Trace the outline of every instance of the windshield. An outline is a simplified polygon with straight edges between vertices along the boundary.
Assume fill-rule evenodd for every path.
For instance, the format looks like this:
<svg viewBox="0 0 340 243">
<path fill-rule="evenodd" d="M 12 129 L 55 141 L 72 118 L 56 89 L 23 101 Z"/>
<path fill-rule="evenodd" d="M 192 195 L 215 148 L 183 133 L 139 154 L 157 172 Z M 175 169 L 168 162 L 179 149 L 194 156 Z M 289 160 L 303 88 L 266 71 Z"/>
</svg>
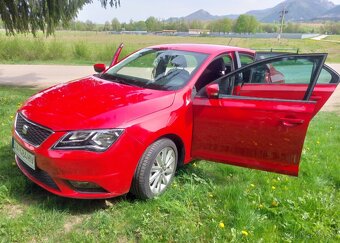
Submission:
<svg viewBox="0 0 340 243">
<path fill-rule="evenodd" d="M 190 79 L 208 55 L 199 53 L 173 50 L 151 49 L 143 49 L 128 57 L 101 75 L 101 78 L 112 81 L 142 87 L 160 90 L 176 90 L 186 85 Z"/>
</svg>

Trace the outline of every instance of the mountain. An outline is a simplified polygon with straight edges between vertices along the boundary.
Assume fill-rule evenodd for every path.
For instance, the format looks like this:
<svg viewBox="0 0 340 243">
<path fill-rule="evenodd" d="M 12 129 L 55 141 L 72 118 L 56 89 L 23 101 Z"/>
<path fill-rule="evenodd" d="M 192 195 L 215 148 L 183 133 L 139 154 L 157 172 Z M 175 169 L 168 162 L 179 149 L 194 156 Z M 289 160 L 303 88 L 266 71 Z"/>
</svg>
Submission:
<svg viewBox="0 0 340 243">
<path fill-rule="evenodd" d="M 261 10 L 252 10 L 245 13 L 256 17 L 260 22 L 278 22 L 280 18 L 280 12 L 285 8 L 288 12 L 285 16 L 285 20 L 289 22 L 308 21 L 318 19 L 336 20 L 340 20 L 340 5 L 336 5 L 329 0 L 286 0 L 273 7 Z M 200 21 L 210 21 L 225 18 L 236 19 L 239 15 L 235 14 L 231 15 L 223 15 L 221 16 L 213 15 L 206 11 L 201 9 L 184 17 L 179 18 L 175 17 L 170 18 L 166 21 L 171 22 L 180 20 L 189 21 L 199 20 Z"/>
<path fill-rule="evenodd" d="M 180 20 L 182 20 L 190 22 L 195 20 L 202 21 L 210 21 L 225 18 L 236 19 L 239 15 L 234 14 L 230 15 L 216 16 L 218 15 L 212 15 L 208 12 L 202 9 L 201 9 L 184 17 L 179 18 L 175 17 L 172 17 L 167 20 L 169 22 L 174 22 Z"/>
<path fill-rule="evenodd" d="M 202 9 L 199 10 L 183 18 L 184 20 L 189 21 L 197 20 L 206 21 L 214 20 L 218 18 L 218 16 L 214 16 L 210 14 L 210 13 Z"/>
<path fill-rule="evenodd" d="M 256 10 L 247 12 L 246 14 L 252 15 L 256 17 L 259 21 L 264 22 L 270 22 L 279 21 L 280 16 L 280 12 L 285 8 L 288 12 L 285 17 L 285 21 L 305 21 L 314 19 L 332 9 L 336 6 L 330 0 L 287 0 L 280 3 L 272 8 L 261 10 Z"/>
<path fill-rule="evenodd" d="M 340 5 L 338 5 L 336 6 L 323 14 L 315 18 L 315 19 L 320 20 L 336 20 L 340 21 Z"/>
</svg>

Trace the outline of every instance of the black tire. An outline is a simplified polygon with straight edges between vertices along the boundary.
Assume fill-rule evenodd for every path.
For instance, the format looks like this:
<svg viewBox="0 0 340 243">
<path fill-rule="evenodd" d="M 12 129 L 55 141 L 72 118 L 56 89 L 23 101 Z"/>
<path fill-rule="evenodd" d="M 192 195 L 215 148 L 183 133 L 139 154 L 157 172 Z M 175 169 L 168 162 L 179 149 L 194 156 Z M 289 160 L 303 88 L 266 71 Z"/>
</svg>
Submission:
<svg viewBox="0 0 340 243">
<path fill-rule="evenodd" d="M 138 198 L 143 199 L 150 199 L 160 195 L 164 192 L 171 183 L 173 179 L 175 174 L 178 161 L 178 155 L 177 148 L 173 141 L 164 137 L 163 139 L 158 140 L 149 146 L 144 153 L 139 162 L 136 170 L 133 179 L 130 192 Z M 168 171 L 163 162 L 164 166 L 160 167 L 159 171 L 155 172 L 151 176 L 151 167 L 154 171 L 158 166 L 159 162 L 156 160 L 157 156 L 161 156 L 157 158 L 160 160 L 164 153 L 170 156 L 169 163 L 172 158 L 172 150 L 175 156 L 173 164 L 171 161 L 171 170 L 173 170 L 171 175 L 166 175 L 167 171 Z M 149 181 L 152 176 L 155 177 L 153 184 Z M 156 187 L 152 189 L 155 183 L 160 184 L 158 189 Z M 168 182 L 165 186 L 161 183 L 166 181 Z M 153 176 L 157 173 L 160 175 L 157 177 Z M 154 191 L 159 189 L 159 192 L 154 192 Z M 156 182 L 157 178 L 159 180 Z M 161 175 L 159 174 L 164 173 Z"/>
</svg>

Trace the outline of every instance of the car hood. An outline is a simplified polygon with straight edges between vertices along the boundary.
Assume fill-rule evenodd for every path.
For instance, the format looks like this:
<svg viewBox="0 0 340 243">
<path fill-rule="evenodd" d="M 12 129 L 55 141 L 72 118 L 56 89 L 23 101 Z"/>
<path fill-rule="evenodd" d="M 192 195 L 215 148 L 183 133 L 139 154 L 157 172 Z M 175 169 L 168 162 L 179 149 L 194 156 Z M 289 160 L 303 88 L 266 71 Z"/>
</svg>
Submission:
<svg viewBox="0 0 340 243">
<path fill-rule="evenodd" d="M 21 113 L 30 120 L 36 123 L 49 128 L 55 131 L 59 131 L 89 129 L 124 128 L 125 124 L 135 119 L 166 108 L 172 105 L 175 95 L 175 91 L 163 91 L 147 89 L 139 87 L 126 85 L 100 79 L 94 76 L 90 76 L 85 78 L 54 86 L 38 93 L 27 100 L 20 110 Z"/>
</svg>

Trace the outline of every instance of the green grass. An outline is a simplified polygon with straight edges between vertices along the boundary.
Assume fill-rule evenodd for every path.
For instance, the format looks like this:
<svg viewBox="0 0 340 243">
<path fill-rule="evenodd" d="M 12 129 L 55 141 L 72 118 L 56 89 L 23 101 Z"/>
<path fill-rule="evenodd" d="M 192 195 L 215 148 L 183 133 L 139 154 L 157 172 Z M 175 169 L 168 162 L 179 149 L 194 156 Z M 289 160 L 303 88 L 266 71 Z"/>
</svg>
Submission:
<svg viewBox="0 0 340 243">
<path fill-rule="evenodd" d="M 38 64 L 42 63 L 71 64 L 91 64 L 99 62 L 109 63 L 116 48 L 122 42 L 126 43 L 122 53 L 122 57 L 138 49 L 152 45 L 168 43 L 200 43 L 230 45 L 255 49 L 272 48 L 290 48 L 299 49 L 301 53 L 321 52 L 325 52 L 329 53 L 328 62 L 340 62 L 340 48 L 339 43 L 312 40 L 308 39 L 298 40 L 290 40 L 284 39 L 280 41 L 273 39 L 251 39 L 203 37 L 184 37 L 162 36 L 115 35 L 113 35 L 102 32 L 89 32 L 59 31 L 54 36 L 46 38 L 41 33 L 36 39 L 28 35 L 7 36 L 2 32 L 0 32 L 0 63 L 23 63 Z"/>
<path fill-rule="evenodd" d="M 325 39 L 325 40 L 340 41 L 340 35 L 329 35 L 331 36 L 327 36 Z"/>
<path fill-rule="evenodd" d="M 139 201 L 126 196 L 108 200 L 79 200 L 57 197 L 40 188 L 24 177 L 14 163 L 14 155 L 10 148 L 11 140 L 11 128 L 17 107 L 28 97 L 37 91 L 32 89 L 0 86 L 0 238 L 0 242 L 56 242 L 127 242 L 142 241 L 146 242 L 163 241 L 240 242 L 340 242 L 340 197 L 339 193 L 340 179 L 339 149 L 340 141 L 340 117 L 331 113 L 320 113 L 311 124 L 304 147 L 300 174 L 298 178 L 207 162 L 203 161 L 189 165 L 179 171 L 170 189 L 158 199 L 147 201 Z"/>
</svg>

